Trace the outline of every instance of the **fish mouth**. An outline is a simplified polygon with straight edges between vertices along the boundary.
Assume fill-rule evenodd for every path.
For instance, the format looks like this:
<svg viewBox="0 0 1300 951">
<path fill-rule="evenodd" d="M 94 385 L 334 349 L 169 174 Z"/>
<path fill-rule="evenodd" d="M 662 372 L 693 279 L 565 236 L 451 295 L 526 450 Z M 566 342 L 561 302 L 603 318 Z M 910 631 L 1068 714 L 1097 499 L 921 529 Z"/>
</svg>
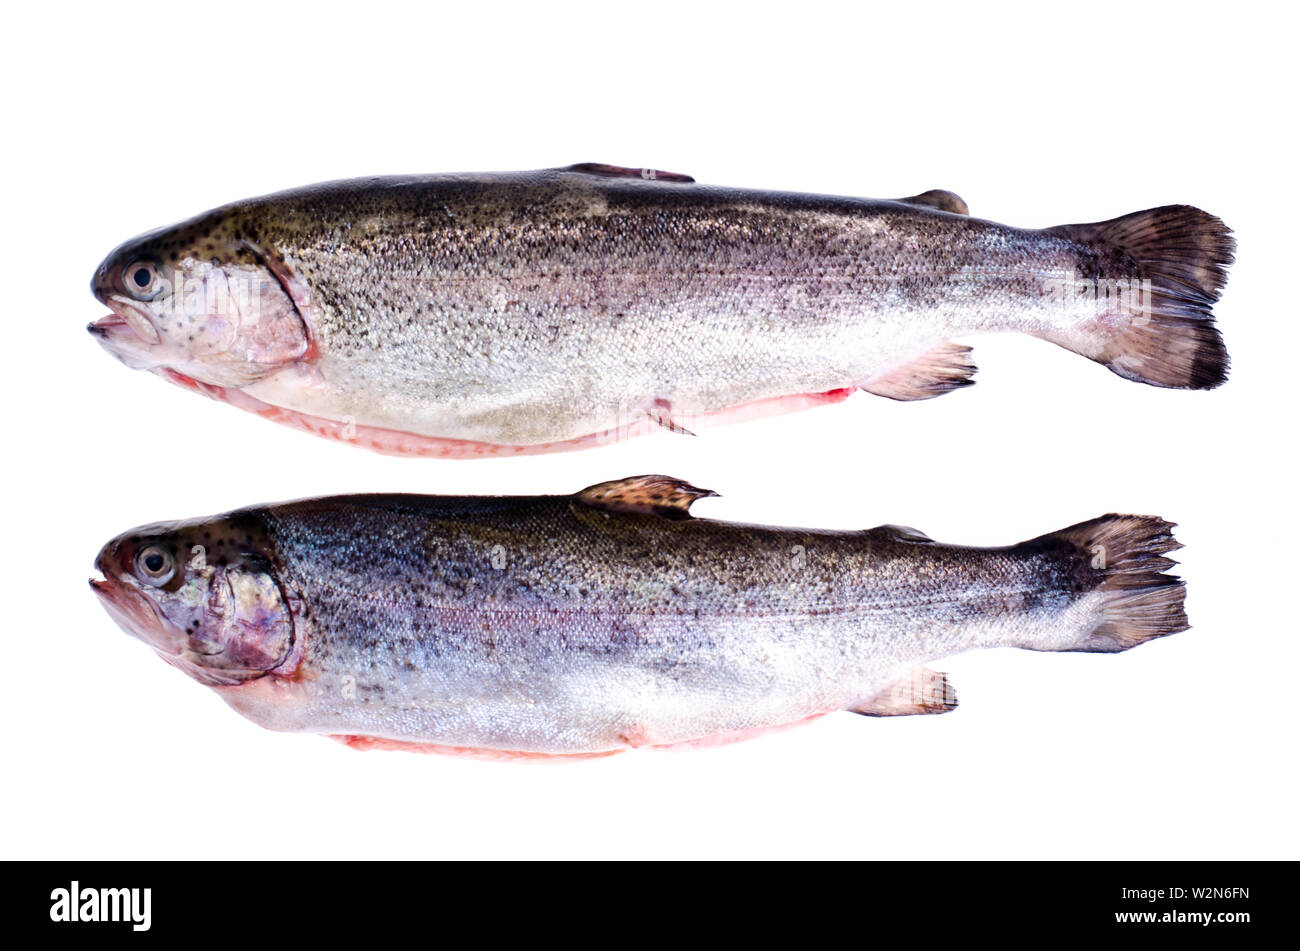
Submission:
<svg viewBox="0 0 1300 951">
<path fill-rule="evenodd" d="M 101 345 L 122 362 L 133 369 L 149 369 L 158 365 L 158 360 L 151 358 L 151 350 L 161 342 L 161 337 L 152 321 L 142 309 L 115 295 L 104 302 L 112 309 L 109 314 L 87 325 L 87 331 L 99 341 Z"/>
<path fill-rule="evenodd" d="M 87 331 L 96 336 L 108 336 L 129 329 L 129 325 L 124 318 L 114 311 L 109 314 L 87 325 Z"/>
</svg>

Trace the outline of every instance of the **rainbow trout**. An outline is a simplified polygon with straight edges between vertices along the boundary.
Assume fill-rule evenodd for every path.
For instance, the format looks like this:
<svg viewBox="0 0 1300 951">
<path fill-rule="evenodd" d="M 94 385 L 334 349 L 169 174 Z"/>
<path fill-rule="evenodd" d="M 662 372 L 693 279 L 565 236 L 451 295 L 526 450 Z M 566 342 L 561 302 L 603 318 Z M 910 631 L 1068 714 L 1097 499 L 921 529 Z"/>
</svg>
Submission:
<svg viewBox="0 0 1300 951">
<path fill-rule="evenodd" d="M 349 496 L 250 508 L 214 518 L 152 525 L 124 534 L 102 548 L 92 586 L 115 621 L 251 720 L 269 729 L 327 734 L 359 747 L 398 747 L 508 755 L 600 755 L 632 748 L 732 740 L 842 709 L 875 716 L 946 712 L 957 703 L 946 678 L 922 665 L 966 650 L 1010 646 L 1043 651 L 1119 651 L 1186 628 L 1183 582 L 1170 575 L 1171 524 L 1152 517 L 1109 515 L 1006 548 L 969 548 L 936 543 L 915 530 L 893 526 L 849 532 L 771 528 L 694 518 L 687 511 L 694 500 L 714 494 L 665 476 L 643 476 L 593 486 L 570 497 Z"/>
<path fill-rule="evenodd" d="M 285 424 L 388 453 L 464 457 L 585 447 L 661 428 L 677 431 L 842 400 L 857 389 L 900 400 L 931 398 L 972 382 L 970 351 L 951 338 L 979 332 L 1016 332 L 1039 336 L 1097 361 L 1123 377 L 1165 387 L 1208 388 L 1223 382 L 1229 360 L 1211 313 L 1232 259 L 1233 240 L 1220 219 L 1190 206 L 1166 206 L 1099 223 L 1028 230 L 967 216 L 964 201 L 945 190 L 886 201 L 710 187 L 676 174 L 586 164 L 534 172 L 377 178 L 324 184 L 229 205 L 127 242 L 112 252 L 95 272 L 91 290 L 112 312 L 88 329 L 124 363 Z"/>
</svg>

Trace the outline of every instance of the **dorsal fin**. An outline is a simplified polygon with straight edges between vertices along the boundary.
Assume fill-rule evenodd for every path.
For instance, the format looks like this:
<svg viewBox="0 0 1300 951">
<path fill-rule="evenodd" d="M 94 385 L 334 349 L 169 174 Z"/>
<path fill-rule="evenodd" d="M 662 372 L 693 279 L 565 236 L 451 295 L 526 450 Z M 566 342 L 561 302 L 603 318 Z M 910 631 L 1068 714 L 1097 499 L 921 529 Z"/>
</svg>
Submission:
<svg viewBox="0 0 1300 951">
<path fill-rule="evenodd" d="M 933 539 L 920 530 L 911 527 L 891 524 L 885 524 L 868 531 L 874 534 L 879 534 L 893 541 L 933 544 Z"/>
<path fill-rule="evenodd" d="M 578 163 L 561 169 L 566 171 L 620 178 L 632 178 L 650 181 L 660 181 L 678 183 L 692 183 L 696 180 L 688 175 L 649 168 L 631 168 L 599 163 Z"/>
<path fill-rule="evenodd" d="M 962 215 L 969 215 L 969 209 L 965 201 L 953 192 L 939 189 L 933 189 L 915 196 L 904 198 L 898 200 L 904 203 L 931 207 L 946 212 Z"/>
<path fill-rule="evenodd" d="M 576 494 L 575 500 L 591 507 L 615 511 L 660 515 L 675 520 L 690 518 L 689 509 L 692 503 L 701 498 L 718 496 L 717 492 L 698 488 L 684 481 L 668 476 L 651 474 L 633 477 L 593 485 Z"/>
</svg>

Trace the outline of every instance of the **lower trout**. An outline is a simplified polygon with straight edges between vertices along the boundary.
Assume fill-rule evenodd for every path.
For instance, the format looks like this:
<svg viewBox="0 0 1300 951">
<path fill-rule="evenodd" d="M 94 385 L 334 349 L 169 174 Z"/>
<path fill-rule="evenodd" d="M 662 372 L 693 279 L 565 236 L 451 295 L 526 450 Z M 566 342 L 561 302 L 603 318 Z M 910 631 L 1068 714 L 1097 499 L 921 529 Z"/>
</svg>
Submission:
<svg viewBox="0 0 1300 951">
<path fill-rule="evenodd" d="M 873 716 L 946 712 L 957 702 L 945 678 L 922 664 L 967 650 L 1009 646 L 1042 651 L 1119 651 L 1186 628 L 1183 581 L 1164 573 L 1176 544 L 1168 523 L 1153 517 L 1109 515 L 1006 548 L 969 548 L 936 543 L 915 530 L 891 526 L 848 532 L 772 528 L 697 519 L 687 509 L 711 493 L 663 476 L 643 476 L 594 486 L 572 496 L 504 497 L 349 496 L 250 508 L 215 518 L 143 526 L 108 543 L 98 556 L 94 589 L 115 621 L 254 722 L 271 729 L 329 734 L 358 747 L 398 747 L 508 755 L 601 755 L 630 748 L 731 740 L 843 709 Z"/>
<path fill-rule="evenodd" d="M 952 338 L 982 332 L 1017 332 L 1040 337 L 1100 362 L 1122 377 L 1164 387 L 1210 388 L 1224 381 L 1229 359 L 1211 314 L 1232 259 L 1233 239 L 1220 219 L 1190 206 L 1166 206 L 1099 223 L 1025 230 L 967 216 L 964 201 L 945 190 L 884 201 L 703 186 L 682 175 L 588 164 L 533 172 L 378 178 L 330 183 L 232 204 L 122 244 L 97 268 L 91 290 L 113 312 L 88 328 L 121 361 L 281 423 L 387 453 L 464 457 L 586 447 L 663 427 L 675 431 L 839 401 L 858 389 L 900 400 L 930 398 L 972 382 L 970 349 Z"/>
</svg>

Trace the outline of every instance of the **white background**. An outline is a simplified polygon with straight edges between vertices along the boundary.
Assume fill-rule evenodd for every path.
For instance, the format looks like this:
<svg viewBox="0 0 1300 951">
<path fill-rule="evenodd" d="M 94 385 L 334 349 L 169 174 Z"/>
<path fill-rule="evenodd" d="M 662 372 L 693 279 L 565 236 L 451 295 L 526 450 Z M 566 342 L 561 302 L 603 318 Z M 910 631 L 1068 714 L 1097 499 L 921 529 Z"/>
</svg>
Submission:
<svg viewBox="0 0 1300 951">
<path fill-rule="evenodd" d="M 1296 283 L 1294 14 L 1277 5 L 1266 19 L 1246 4 L 941 6 L 908 3 L 852 14 L 847 4 L 390 5 L 224 3 L 63 9 L 27 4 L 10 11 L 5 40 L 5 482 L 2 857 L 890 857 L 1211 858 L 1296 857 L 1295 538 Z M 1238 233 L 1239 259 L 1217 311 L 1234 362 L 1230 383 L 1211 393 L 1141 387 L 1043 341 L 977 337 L 978 385 L 926 403 L 901 404 L 860 394 L 834 407 L 682 437 L 666 433 L 590 452 L 475 462 L 388 459 L 287 430 L 118 365 L 83 330 L 104 312 L 86 289 L 95 265 L 121 239 L 230 200 L 321 180 L 368 174 L 537 168 L 583 161 L 659 167 L 718 184 L 885 197 L 949 187 L 981 216 L 1025 227 L 1098 220 L 1165 203 L 1194 203 L 1224 218 Z M 99 545 L 134 524 L 307 495 L 369 491 L 556 493 L 639 472 L 669 472 L 724 494 L 696 506 L 707 517 L 850 529 L 888 522 L 915 525 L 943 542 L 1007 544 L 1113 510 L 1162 515 L 1178 522 L 1192 630 L 1121 655 L 1036 654 L 1003 649 L 944 661 L 962 700 L 952 715 L 874 720 L 842 713 L 788 732 L 709 752 L 643 752 L 556 767 L 355 751 L 316 737 L 273 734 L 250 724 L 115 627 L 85 586 Z"/>
</svg>

